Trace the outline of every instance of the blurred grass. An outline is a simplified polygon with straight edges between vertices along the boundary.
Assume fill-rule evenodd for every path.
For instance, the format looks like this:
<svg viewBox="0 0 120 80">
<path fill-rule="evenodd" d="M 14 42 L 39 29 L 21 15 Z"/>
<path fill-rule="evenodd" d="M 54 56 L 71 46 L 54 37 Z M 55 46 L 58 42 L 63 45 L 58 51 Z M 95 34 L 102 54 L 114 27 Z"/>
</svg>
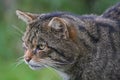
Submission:
<svg viewBox="0 0 120 80">
<path fill-rule="evenodd" d="M 29 68 L 27 65 L 23 64 L 19 65 L 21 66 L 15 67 L 17 65 L 13 64 L 10 64 L 14 62 L 9 62 L 11 61 L 7 62 L 1 63 L 2 64 L 0 68 L 0 71 L 3 73 L 0 73 L 0 79 L 3 80 L 49 80 L 47 79 L 52 80 L 61 80 L 61 78 L 53 71 L 51 70 L 53 69 L 44 69 L 35 71 L 30 69 Z"/>
<path fill-rule="evenodd" d="M 0 23 L 0 80 L 61 80 L 61 79 L 56 72 L 53 71 L 55 70 L 53 70 L 49 68 L 50 69 L 35 70 L 35 71 L 30 69 L 27 64 L 26 66 L 25 63 L 23 63 L 17 66 L 18 61 L 17 60 L 19 57 L 23 55 L 22 47 L 21 43 L 22 45 L 21 38 L 22 34 L 20 33 L 13 27 L 15 25 L 7 25 L 3 23 Z M 3 27 L 1 26 L 4 26 L 4 30 Z M 21 28 L 20 28 L 21 30 L 23 29 Z M 15 27 L 17 27 L 16 25 Z M 2 27 L 2 30 L 1 28 Z"/>
<path fill-rule="evenodd" d="M 98 15 L 104 12 L 106 8 L 107 8 L 113 5 L 118 2 L 120 2 L 120 0 L 73 0 L 75 1 L 71 0 L 0 0 L 0 80 L 61 80 L 61 78 L 51 69 L 44 69 L 35 71 L 30 69 L 28 66 L 23 63 L 20 65 L 16 67 L 16 61 L 19 57 L 23 56 L 22 44 L 21 40 L 22 34 L 15 28 L 19 28 L 22 32 L 23 31 L 24 33 L 26 24 L 24 23 L 20 20 L 19 20 L 15 14 L 15 10 L 18 9 L 25 11 L 33 12 L 38 13 L 48 12 L 57 11 L 67 11 L 72 12 L 78 14 L 90 14 L 88 13 L 98 14 Z"/>
</svg>

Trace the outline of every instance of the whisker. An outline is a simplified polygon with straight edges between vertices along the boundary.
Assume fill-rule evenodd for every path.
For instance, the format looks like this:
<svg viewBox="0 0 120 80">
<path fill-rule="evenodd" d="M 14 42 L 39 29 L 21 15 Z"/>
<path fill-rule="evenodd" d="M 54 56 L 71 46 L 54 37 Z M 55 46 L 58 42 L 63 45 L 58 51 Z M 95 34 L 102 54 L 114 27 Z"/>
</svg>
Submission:
<svg viewBox="0 0 120 80">
<path fill-rule="evenodd" d="M 12 70 L 15 70 L 18 66 L 24 62 L 24 60 L 22 59 L 17 62 L 13 63 L 12 64 L 11 67 L 12 65 Z"/>
<path fill-rule="evenodd" d="M 46 68 L 50 71 L 53 72 L 54 71 L 53 68 L 52 68 L 45 64 L 43 64 L 45 67 Z"/>
<path fill-rule="evenodd" d="M 24 58 L 24 56 L 22 56 L 20 57 L 15 61 L 18 61 Z"/>
<path fill-rule="evenodd" d="M 25 34 L 24 33 L 21 29 L 14 25 L 11 26 L 21 34 Z"/>
<path fill-rule="evenodd" d="M 25 61 L 22 59 L 17 62 L 15 67 L 17 67 Z"/>
<path fill-rule="evenodd" d="M 55 68 L 54 69 L 51 67 L 48 66 L 49 66 L 44 64 L 44 65 L 48 70 L 51 71 L 51 73 L 53 73 L 55 77 L 55 76 L 58 77 L 59 76 L 59 79 L 61 80 L 61 77 L 58 75 L 57 70 Z M 56 73 L 55 73 L 56 72 Z M 57 73 L 57 74 L 56 73 Z"/>
<path fill-rule="evenodd" d="M 42 64 L 46 67 L 45 68 L 49 69 L 49 65 L 48 67 L 46 64 Z"/>
</svg>

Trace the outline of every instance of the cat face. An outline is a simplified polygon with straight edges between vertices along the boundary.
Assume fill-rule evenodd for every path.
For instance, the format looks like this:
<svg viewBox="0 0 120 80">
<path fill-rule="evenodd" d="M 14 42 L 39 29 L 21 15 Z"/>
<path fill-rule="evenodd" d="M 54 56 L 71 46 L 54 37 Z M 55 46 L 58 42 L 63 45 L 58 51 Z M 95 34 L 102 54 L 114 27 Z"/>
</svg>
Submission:
<svg viewBox="0 0 120 80">
<path fill-rule="evenodd" d="M 56 68 L 63 67 L 67 66 L 72 64 L 75 58 L 77 51 L 79 50 L 74 41 L 76 34 L 73 30 L 75 29 L 73 27 L 72 29 L 68 27 L 68 21 L 65 20 L 65 19 L 57 17 L 53 17 L 46 19 L 44 18 L 46 18 L 45 14 L 41 16 L 42 15 L 33 15 L 29 13 L 25 13 L 20 11 L 17 11 L 17 15 L 28 24 L 28 26 L 25 33 L 23 37 L 23 47 L 25 52 L 24 57 L 25 62 L 30 66 L 30 68 L 34 69 L 38 69 L 43 68 L 48 66 Z"/>
</svg>

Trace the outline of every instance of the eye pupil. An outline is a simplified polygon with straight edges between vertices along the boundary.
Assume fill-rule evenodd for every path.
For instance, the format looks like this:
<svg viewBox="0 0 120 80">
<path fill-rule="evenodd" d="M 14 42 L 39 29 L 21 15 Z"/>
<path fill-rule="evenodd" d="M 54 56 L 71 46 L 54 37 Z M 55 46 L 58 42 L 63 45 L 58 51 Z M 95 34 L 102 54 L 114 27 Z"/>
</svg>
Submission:
<svg viewBox="0 0 120 80">
<path fill-rule="evenodd" d="M 40 48 L 41 49 L 45 48 L 44 47 L 41 43 Z"/>
<path fill-rule="evenodd" d="M 37 49 L 42 50 L 45 48 L 45 45 L 41 44 L 39 45 L 37 45 Z"/>
</svg>

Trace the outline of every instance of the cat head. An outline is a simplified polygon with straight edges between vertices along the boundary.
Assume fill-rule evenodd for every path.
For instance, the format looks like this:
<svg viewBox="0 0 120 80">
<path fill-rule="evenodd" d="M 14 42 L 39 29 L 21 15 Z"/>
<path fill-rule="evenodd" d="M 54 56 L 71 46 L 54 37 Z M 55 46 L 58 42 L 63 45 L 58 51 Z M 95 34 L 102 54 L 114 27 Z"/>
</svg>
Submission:
<svg viewBox="0 0 120 80">
<path fill-rule="evenodd" d="M 55 13 L 39 14 L 35 14 L 24 12 L 17 10 L 16 13 L 18 17 L 24 21 L 27 25 L 26 31 L 25 32 L 23 36 L 23 46 L 25 50 L 24 59 L 27 64 L 33 69 L 37 69 L 42 68 L 48 66 L 54 67 L 56 68 L 60 67 L 64 67 L 72 64 L 77 55 L 76 53 L 80 50 L 79 49 L 76 43 L 76 39 L 77 35 L 76 30 L 72 25 L 70 22 L 69 18 L 63 17 L 66 14 L 62 12 Z"/>
</svg>

